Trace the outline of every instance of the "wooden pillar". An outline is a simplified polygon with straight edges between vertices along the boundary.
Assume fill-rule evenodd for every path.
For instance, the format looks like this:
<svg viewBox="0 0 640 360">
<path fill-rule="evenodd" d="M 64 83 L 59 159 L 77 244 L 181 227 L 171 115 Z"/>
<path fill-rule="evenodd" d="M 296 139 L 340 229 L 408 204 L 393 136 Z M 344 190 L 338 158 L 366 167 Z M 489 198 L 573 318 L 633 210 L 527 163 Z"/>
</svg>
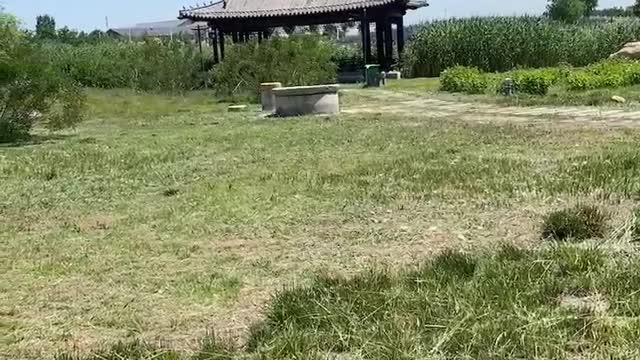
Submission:
<svg viewBox="0 0 640 360">
<path fill-rule="evenodd" d="M 215 64 L 219 63 L 220 61 L 218 43 L 218 30 L 214 27 L 211 33 L 210 32 L 211 38 L 211 42 L 213 50 L 213 59 Z"/>
<path fill-rule="evenodd" d="M 259 31 L 261 32 L 258 32 L 258 42 L 261 43 L 262 43 L 263 39 L 263 32 Z"/>
<path fill-rule="evenodd" d="M 368 18 L 366 9 L 365 9 L 362 16 L 361 27 L 363 47 L 363 58 L 365 65 L 369 63 L 371 59 L 371 52 L 370 29 L 370 23 Z"/>
<path fill-rule="evenodd" d="M 384 71 L 388 71 L 393 63 L 393 38 L 392 25 L 390 19 L 386 19 L 384 23 L 385 50 L 385 62 L 386 66 L 382 68 Z"/>
<path fill-rule="evenodd" d="M 213 49 L 214 63 L 216 63 L 216 64 L 220 62 L 220 56 L 219 47 L 218 42 L 219 44 L 218 37 L 218 30 L 214 29 L 212 33 L 212 41 Z"/>
<path fill-rule="evenodd" d="M 377 60 L 378 64 L 384 67 L 385 56 L 384 39 L 384 28 L 383 21 L 379 20 L 376 23 L 376 40 L 377 56 Z"/>
<path fill-rule="evenodd" d="M 237 44 L 239 41 L 238 33 L 237 31 L 233 31 L 232 34 L 232 40 L 234 44 Z"/>
<path fill-rule="evenodd" d="M 404 20 L 403 17 L 399 17 L 397 20 L 397 44 L 399 57 L 401 58 L 404 50 L 405 44 Z"/>
<path fill-rule="evenodd" d="M 220 53 L 220 59 L 223 60 L 224 60 L 225 54 L 225 34 L 223 30 L 219 28 L 218 33 Z"/>
</svg>

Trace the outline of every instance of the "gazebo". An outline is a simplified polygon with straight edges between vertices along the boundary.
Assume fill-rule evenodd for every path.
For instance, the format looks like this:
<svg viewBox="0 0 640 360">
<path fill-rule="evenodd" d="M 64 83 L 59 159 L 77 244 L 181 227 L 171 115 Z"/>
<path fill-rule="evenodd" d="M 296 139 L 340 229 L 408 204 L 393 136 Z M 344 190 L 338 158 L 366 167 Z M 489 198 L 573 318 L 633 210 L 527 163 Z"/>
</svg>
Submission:
<svg viewBox="0 0 640 360">
<path fill-rule="evenodd" d="M 352 22 L 360 22 L 364 63 L 371 63 L 376 59 L 385 71 L 394 63 L 394 47 L 393 24 L 397 29 L 397 53 L 402 54 L 405 40 L 403 18 L 408 10 L 414 10 L 428 5 L 427 0 L 218 0 L 207 5 L 181 10 L 178 18 L 208 23 L 215 61 L 224 57 L 225 47 L 225 37 L 230 36 L 235 43 L 244 42 L 252 38 L 262 39 L 271 35 L 270 28 L 330 24 Z M 371 24 L 375 24 L 376 49 L 377 59 L 372 57 L 372 47 Z"/>
</svg>

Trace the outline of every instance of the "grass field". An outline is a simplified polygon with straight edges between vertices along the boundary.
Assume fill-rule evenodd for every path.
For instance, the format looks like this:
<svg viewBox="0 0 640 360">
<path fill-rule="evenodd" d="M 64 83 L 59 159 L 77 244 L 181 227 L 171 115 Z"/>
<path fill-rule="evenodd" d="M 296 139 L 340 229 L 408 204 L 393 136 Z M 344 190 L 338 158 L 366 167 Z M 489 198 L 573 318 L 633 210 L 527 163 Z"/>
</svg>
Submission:
<svg viewBox="0 0 640 360">
<path fill-rule="evenodd" d="M 259 358 L 396 359 L 626 358 L 637 354 L 639 266 L 628 227 L 640 192 L 640 132 L 634 129 L 557 125 L 551 120 L 529 125 L 425 118 L 420 114 L 344 114 L 337 118 L 309 117 L 287 120 L 262 119 L 251 113 L 230 114 L 207 93 L 167 96 L 120 91 L 89 91 L 89 119 L 76 130 L 52 136 L 42 132 L 32 143 L 0 147 L 0 314 L 0 358 L 51 359 L 57 352 L 87 354 L 119 342 L 145 341 L 91 359 L 179 359 L 203 349 L 196 359 Z M 547 212 L 580 202 L 598 205 L 610 214 L 610 230 L 605 239 L 578 246 L 554 247 L 540 240 L 541 219 Z M 344 96 L 346 107 L 368 99 L 354 89 Z M 204 341 L 214 332 L 222 345 Z M 463 251 L 434 257 L 449 248 Z"/>
</svg>

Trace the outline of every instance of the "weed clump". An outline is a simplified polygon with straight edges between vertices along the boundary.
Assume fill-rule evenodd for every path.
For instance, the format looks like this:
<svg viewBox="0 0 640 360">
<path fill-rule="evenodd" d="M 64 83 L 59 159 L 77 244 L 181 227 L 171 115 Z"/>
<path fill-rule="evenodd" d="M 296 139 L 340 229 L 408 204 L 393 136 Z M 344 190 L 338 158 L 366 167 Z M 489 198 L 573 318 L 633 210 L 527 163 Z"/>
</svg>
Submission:
<svg viewBox="0 0 640 360">
<path fill-rule="evenodd" d="M 633 212 L 631 221 L 631 241 L 634 242 L 640 242 L 640 208 L 636 208 Z"/>
<path fill-rule="evenodd" d="M 563 241 L 571 240 L 580 241 L 592 238 L 600 238 L 605 236 L 607 219 L 607 215 L 596 206 L 579 205 L 572 208 L 552 212 L 545 217 L 542 228 L 542 238 Z"/>
</svg>

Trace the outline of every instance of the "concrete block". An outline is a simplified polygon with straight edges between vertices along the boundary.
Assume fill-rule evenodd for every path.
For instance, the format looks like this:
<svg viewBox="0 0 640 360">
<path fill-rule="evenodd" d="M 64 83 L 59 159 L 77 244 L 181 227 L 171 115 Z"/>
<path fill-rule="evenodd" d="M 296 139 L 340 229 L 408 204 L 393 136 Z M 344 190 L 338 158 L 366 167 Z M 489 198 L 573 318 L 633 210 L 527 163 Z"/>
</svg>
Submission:
<svg viewBox="0 0 640 360">
<path fill-rule="evenodd" d="M 401 78 L 401 72 L 397 71 L 388 71 L 390 72 L 386 72 L 385 77 L 386 79 L 395 80 L 400 80 Z"/>
<path fill-rule="evenodd" d="M 280 82 L 271 82 L 269 83 L 262 83 L 260 86 L 262 110 L 266 112 L 275 112 L 275 97 L 273 93 L 273 89 L 280 88 L 283 86 Z"/>
<path fill-rule="evenodd" d="M 245 105 L 232 105 L 228 107 L 228 112 L 243 112 L 247 110 L 247 106 Z"/>
<path fill-rule="evenodd" d="M 280 88 L 272 89 L 275 96 L 276 111 L 276 115 L 285 117 L 292 116 L 298 116 L 310 114 L 337 114 L 340 112 L 339 95 L 339 85 L 320 85 L 318 86 L 309 86 Z"/>
</svg>

